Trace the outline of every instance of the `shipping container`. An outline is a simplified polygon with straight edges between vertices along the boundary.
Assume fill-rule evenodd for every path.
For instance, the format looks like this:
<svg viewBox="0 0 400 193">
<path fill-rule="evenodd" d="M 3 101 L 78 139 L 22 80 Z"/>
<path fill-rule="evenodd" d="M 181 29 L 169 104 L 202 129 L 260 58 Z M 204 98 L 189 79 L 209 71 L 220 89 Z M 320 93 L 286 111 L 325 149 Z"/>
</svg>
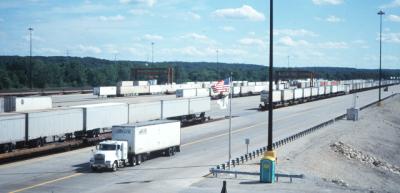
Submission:
<svg viewBox="0 0 400 193">
<path fill-rule="evenodd" d="M 338 93 L 338 86 L 336 85 L 332 85 L 331 88 L 331 93 L 336 94 L 334 93 Z"/>
<path fill-rule="evenodd" d="M 294 98 L 294 93 L 293 89 L 284 89 L 286 90 L 282 90 L 282 100 L 285 101 L 289 101 L 294 99 L 293 96 Z"/>
<path fill-rule="evenodd" d="M 137 95 L 138 93 L 136 88 L 138 87 L 130 86 L 118 86 L 117 89 L 117 95 L 120 96 L 130 96 Z"/>
<path fill-rule="evenodd" d="M 308 98 L 311 97 L 312 88 L 308 87 L 309 88 L 304 88 L 303 91 L 303 96 L 304 98 Z"/>
<path fill-rule="evenodd" d="M 36 111 L 26 112 L 27 125 L 28 131 L 28 140 L 46 137 L 52 136 L 56 136 L 61 137 L 68 133 L 72 134 L 77 131 L 82 131 L 84 123 L 83 118 L 83 108 L 54 108 L 56 109 Z"/>
<path fill-rule="evenodd" d="M 274 103 L 278 103 L 282 101 L 282 91 L 280 91 L 274 90 L 272 93 L 272 102 Z M 264 90 L 260 92 L 262 93 L 261 94 L 260 96 L 261 102 L 266 103 L 268 103 L 269 97 L 268 99 L 269 95 L 269 91 L 265 90 Z"/>
<path fill-rule="evenodd" d="M 198 113 L 207 112 L 211 110 L 211 101 L 210 97 L 201 97 L 197 98 L 190 98 L 189 101 L 189 114 L 194 114 Z"/>
<path fill-rule="evenodd" d="M 117 86 L 133 86 L 133 81 L 119 81 L 117 84 Z"/>
<path fill-rule="evenodd" d="M 129 104 L 129 123 L 141 122 L 146 121 L 161 119 L 161 100 L 156 102 L 139 103 L 133 104 Z"/>
<path fill-rule="evenodd" d="M 51 109 L 52 107 L 52 98 L 50 97 L 16 97 L 12 96 L 14 97 L 6 97 L 4 100 L 4 111 L 7 112 L 17 112 L 35 110 L 47 109 Z"/>
<path fill-rule="evenodd" d="M 149 88 L 149 92 L 152 94 L 158 94 L 162 93 L 161 86 L 157 85 L 150 85 Z"/>
<path fill-rule="evenodd" d="M 302 99 L 303 99 L 303 88 L 297 88 L 296 90 L 295 88 L 293 92 L 295 93 L 293 95 L 295 100 Z"/>
<path fill-rule="evenodd" d="M 0 113 L 0 144 L 9 143 L 13 143 L 26 140 L 25 139 L 25 116 L 24 114 L 14 113 Z"/>
<path fill-rule="evenodd" d="M 157 85 L 157 79 L 151 79 L 153 80 L 149 80 L 148 83 L 150 85 Z"/>
<path fill-rule="evenodd" d="M 312 87 L 311 90 L 311 96 L 314 97 L 318 96 L 319 92 L 318 94 L 319 88 L 317 87 Z"/>
<path fill-rule="evenodd" d="M 122 125 L 113 126 L 112 131 L 112 139 L 119 141 L 128 141 L 128 149 L 130 154 L 138 154 L 150 152 L 164 149 L 169 147 L 180 146 L 181 134 L 180 123 L 179 121 L 163 120 L 156 121 L 152 121 L 140 123 L 134 123 Z"/>
<path fill-rule="evenodd" d="M 204 97 L 209 96 L 209 89 L 207 88 L 197 88 L 196 91 L 196 96 L 199 97 Z"/>
<path fill-rule="evenodd" d="M 177 98 L 181 97 L 186 98 L 195 97 L 196 95 L 196 89 L 177 89 L 176 92 L 176 97 L 179 97 Z"/>
<path fill-rule="evenodd" d="M 104 97 L 111 96 L 116 96 L 117 94 L 117 87 L 115 86 L 103 86 L 99 87 L 94 87 L 93 90 L 93 95 L 102 96 L 106 96 Z"/>
<path fill-rule="evenodd" d="M 143 86 L 134 86 L 138 94 L 150 94 L 150 87 L 145 85 L 141 85 Z"/>
<path fill-rule="evenodd" d="M 183 99 L 166 100 L 162 100 L 161 103 L 161 119 L 164 119 L 172 117 L 187 115 L 189 114 L 189 99 L 185 98 L 181 98 Z"/>
<path fill-rule="evenodd" d="M 111 128 L 113 125 L 124 124 L 128 123 L 128 105 L 125 103 L 103 103 L 99 104 L 94 104 L 74 106 L 72 107 L 82 108 L 84 109 L 83 114 L 85 122 L 84 125 L 84 130 L 88 131 L 89 130 L 97 129 L 102 128 Z"/>
<path fill-rule="evenodd" d="M 320 96 L 325 95 L 325 86 L 322 86 L 318 87 L 318 95 Z"/>
<path fill-rule="evenodd" d="M 241 95 L 245 96 L 248 95 L 255 93 L 255 86 L 250 86 L 251 85 L 247 86 L 241 86 Z"/>
<path fill-rule="evenodd" d="M 148 86 L 148 81 L 134 81 L 133 84 L 133 86 Z"/>
</svg>

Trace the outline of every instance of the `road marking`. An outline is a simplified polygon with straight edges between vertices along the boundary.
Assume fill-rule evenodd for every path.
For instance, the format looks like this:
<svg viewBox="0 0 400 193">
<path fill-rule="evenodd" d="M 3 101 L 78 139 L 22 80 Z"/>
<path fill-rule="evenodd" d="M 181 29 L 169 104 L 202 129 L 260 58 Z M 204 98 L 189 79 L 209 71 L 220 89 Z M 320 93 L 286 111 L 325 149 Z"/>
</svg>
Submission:
<svg viewBox="0 0 400 193">
<path fill-rule="evenodd" d="M 67 176 L 63 177 L 48 181 L 43 182 L 38 184 L 23 188 L 9 192 L 10 193 L 15 193 L 24 191 L 30 189 L 45 185 L 53 183 L 59 181 L 75 177 L 82 175 L 84 173 L 77 173 Z"/>
</svg>

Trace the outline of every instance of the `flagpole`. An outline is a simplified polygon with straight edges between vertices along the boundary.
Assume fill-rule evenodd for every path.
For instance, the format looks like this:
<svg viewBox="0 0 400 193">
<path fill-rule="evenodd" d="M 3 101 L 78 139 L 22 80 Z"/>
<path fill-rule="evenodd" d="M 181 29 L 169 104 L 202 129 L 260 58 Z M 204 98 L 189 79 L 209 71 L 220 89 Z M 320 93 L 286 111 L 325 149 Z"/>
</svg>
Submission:
<svg viewBox="0 0 400 193">
<path fill-rule="evenodd" d="M 231 127 L 232 123 L 231 125 L 232 113 L 232 73 L 231 71 L 231 75 L 229 79 L 230 82 L 228 83 L 230 84 L 229 89 L 229 99 L 230 97 L 229 104 L 230 107 L 229 108 L 229 158 L 228 162 L 232 161 L 231 160 L 231 137 L 232 139 L 231 132 Z"/>
</svg>

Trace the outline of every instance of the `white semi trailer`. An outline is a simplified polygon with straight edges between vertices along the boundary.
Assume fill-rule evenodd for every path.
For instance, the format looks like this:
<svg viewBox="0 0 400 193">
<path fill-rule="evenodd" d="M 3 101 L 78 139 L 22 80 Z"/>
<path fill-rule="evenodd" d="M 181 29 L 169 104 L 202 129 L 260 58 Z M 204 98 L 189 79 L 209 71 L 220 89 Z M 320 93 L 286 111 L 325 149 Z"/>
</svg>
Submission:
<svg viewBox="0 0 400 193">
<path fill-rule="evenodd" d="M 181 137 L 180 136 L 180 122 L 171 120 L 159 120 L 155 121 L 151 121 L 147 122 L 121 125 L 112 127 L 112 140 L 102 142 L 96 147 L 96 151 L 90 161 L 91 170 L 95 171 L 99 169 L 111 169 L 115 171 L 120 167 L 138 165 L 153 155 L 160 155 L 173 156 L 176 152 L 180 152 Z"/>
</svg>

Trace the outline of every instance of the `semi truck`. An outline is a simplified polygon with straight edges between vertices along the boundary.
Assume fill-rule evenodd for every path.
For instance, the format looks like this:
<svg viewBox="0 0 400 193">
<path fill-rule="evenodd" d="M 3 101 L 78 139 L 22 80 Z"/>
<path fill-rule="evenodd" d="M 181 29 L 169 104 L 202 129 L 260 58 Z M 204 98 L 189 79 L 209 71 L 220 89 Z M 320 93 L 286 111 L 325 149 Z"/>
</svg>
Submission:
<svg viewBox="0 0 400 193">
<path fill-rule="evenodd" d="M 157 120 L 155 121 L 150 121 L 146 122 L 120 125 L 112 127 L 112 140 L 102 141 L 96 148 L 96 150 L 90 160 L 90 166 L 93 172 L 100 169 L 108 169 L 114 171 L 122 167 L 139 165 L 144 161 L 151 157 L 158 155 L 173 156 L 176 152 L 180 152 L 181 136 L 180 122 L 172 120 Z"/>
</svg>

